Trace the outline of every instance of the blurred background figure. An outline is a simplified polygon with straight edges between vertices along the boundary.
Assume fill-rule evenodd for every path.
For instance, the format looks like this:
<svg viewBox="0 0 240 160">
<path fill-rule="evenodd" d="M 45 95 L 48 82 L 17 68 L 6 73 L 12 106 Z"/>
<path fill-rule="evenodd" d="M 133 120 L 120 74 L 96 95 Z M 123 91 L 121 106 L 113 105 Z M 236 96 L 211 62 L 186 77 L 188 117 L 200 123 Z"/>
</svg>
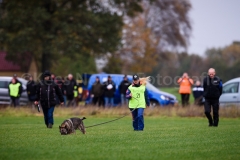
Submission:
<svg viewBox="0 0 240 160">
<path fill-rule="evenodd" d="M 35 108 L 34 101 L 36 100 L 36 96 L 37 86 L 34 80 L 33 79 L 33 78 L 30 74 L 29 79 L 26 87 L 27 89 L 27 91 L 29 102 L 33 109 Z"/>
<path fill-rule="evenodd" d="M 11 82 L 10 82 L 8 87 L 9 91 L 9 95 L 11 99 L 12 103 L 14 106 L 15 107 L 19 106 L 19 99 L 21 95 L 22 91 L 22 87 L 20 83 L 15 80 L 17 79 L 13 78 L 12 78 Z"/>
<path fill-rule="evenodd" d="M 182 106 L 185 107 L 183 106 L 189 105 L 189 99 L 191 92 L 191 86 L 194 84 L 192 79 L 190 78 L 189 77 L 187 73 L 185 73 L 187 72 L 183 73 L 182 77 L 177 80 L 179 81 L 177 81 L 180 86 L 179 91 L 179 92 L 181 95 Z"/>
<path fill-rule="evenodd" d="M 64 99 L 64 106 L 66 106 L 66 86 L 64 85 L 64 81 L 62 80 L 63 78 L 59 76 L 55 77 L 54 75 L 55 80 L 54 78 L 54 84 L 58 85 L 58 86 L 60 89 L 62 93 L 62 95 Z M 56 100 L 57 102 L 56 103 L 57 105 L 60 104 L 60 101 L 58 97 L 56 95 Z M 51 77 L 52 79 L 52 75 L 53 75 L 52 73 Z"/>
<path fill-rule="evenodd" d="M 104 93 L 105 107 L 111 106 L 112 108 L 114 105 L 114 94 L 116 89 L 115 84 L 112 80 L 111 76 L 108 76 L 108 77 L 107 81 L 103 83 Z"/>
<path fill-rule="evenodd" d="M 195 105 L 199 105 L 200 106 L 204 104 L 203 100 L 203 96 L 204 90 L 202 86 L 201 87 L 201 82 L 197 80 L 195 84 L 195 85 L 192 90 L 193 92 L 194 99 L 194 103 Z"/>
<path fill-rule="evenodd" d="M 66 88 L 66 95 L 67 99 L 68 103 L 67 101 L 67 106 L 74 106 L 75 102 L 74 95 L 74 90 L 76 90 L 76 87 L 74 86 L 77 86 L 75 79 L 74 79 L 72 74 L 68 74 L 67 81 L 65 82 Z"/>
<path fill-rule="evenodd" d="M 119 88 L 119 89 L 121 96 L 121 106 L 128 105 L 128 99 L 126 97 L 126 93 L 128 88 L 131 84 L 128 79 L 126 74 L 123 78 L 123 80 L 120 85 Z"/>
<path fill-rule="evenodd" d="M 97 75 L 95 82 L 92 86 L 91 93 L 92 101 L 93 105 L 99 104 L 97 105 L 99 106 L 103 105 L 102 102 L 103 102 L 102 99 L 103 90 L 102 89 L 103 87 L 101 83 L 100 84 L 100 80 L 98 76 Z"/>
<path fill-rule="evenodd" d="M 63 76 L 61 82 L 62 80 L 62 88 L 61 89 L 64 100 L 64 105 L 65 107 L 67 102 L 66 91 L 66 85 L 63 84 L 65 84 L 65 80 Z"/>
</svg>

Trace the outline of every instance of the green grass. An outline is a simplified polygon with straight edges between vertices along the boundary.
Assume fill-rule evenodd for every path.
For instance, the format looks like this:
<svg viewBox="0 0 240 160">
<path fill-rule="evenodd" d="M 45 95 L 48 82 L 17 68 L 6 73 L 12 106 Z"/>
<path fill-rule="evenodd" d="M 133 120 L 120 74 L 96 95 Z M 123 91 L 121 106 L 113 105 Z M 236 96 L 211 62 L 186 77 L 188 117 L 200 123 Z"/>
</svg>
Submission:
<svg viewBox="0 0 240 160">
<path fill-rule="evenodd" d="M 161 90 L 168 93 L 175 95 L 179 103 L 181 103 L 181 95 L 179 93 L 179 88 L 177 87 L 165 87 L 167 88 L 164 87 L 159 89 Z M 194 98 L 192 92 L 190 95 L 189 102 L 190 104 L 194 104 Z"/>
<path fill-rule="evenodd" d="M 25 160 L 30 159 L 81 159 L 122 160 L 131 160 L 170 159 L 230 159 L 240 159 L 240 141 L 239 137 L 240 119 L 236 119 L 224 118 L 220 119 L 219 127 L 208 127 L 206 118 L 190 118 L 168 117 L 153 117 L 145 116 L 145 130 L 142 132 L 134 132 L 131 125 L 131 117 L 127 116 L 122 119 L 106 124 L 90 128 L 87 128 L 87 134 L 83 135 L 78 129 L 75 134 L 64 136 L 60 135 L 58 127 L 65 119 L 70 118 L 65 116 L 55 117 L 55 126 L 51 129 L 47 129 L 43 123 L 43 116 L 6 116 L 2 115 L 0 118 L 0 159 L 21 159 Z M 89 116 L 84 121 L 86 126 L 88 126 L 114 119 L 115 117 L 110 117 L 106 118 L 102 117 Z"/>
</svg>

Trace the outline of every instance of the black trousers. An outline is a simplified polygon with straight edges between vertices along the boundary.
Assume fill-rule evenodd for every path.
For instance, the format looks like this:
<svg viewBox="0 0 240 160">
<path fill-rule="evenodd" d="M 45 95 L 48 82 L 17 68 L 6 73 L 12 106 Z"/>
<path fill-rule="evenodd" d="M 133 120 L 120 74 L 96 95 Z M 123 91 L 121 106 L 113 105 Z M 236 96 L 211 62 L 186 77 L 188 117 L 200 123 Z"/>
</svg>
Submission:
<svg viewBox="0 0 240 160">
<path fill-rule="evenodd" d="M 190 94 L 181 94 L 181 98 L 182 104 L 183 107 L 187 105 L 189 105 L 189 98 Z"/>
<path fill-rule="evenodd" d="M 12 102 L 11 106 L 13 103 L 14 107 L 16 107 L 20 105 L 19 98 L 20 97 L 15 97 L 11 96 L 10 99 L 11 97 Z"/>
<path fill-rule="evenodd" d="M 102 106 L 100 105 L 104 106 L 103 102 L 103 98 L 100 96 L 101 97 L 96 97 L 94 96 L 92 100 L 94 106 L 95 105 L 98 103 L 98 106 Z"/>
<path fill-rule="evenodd" d="M 208 119 L 209 123 L 209 126 L 218 126 L 219 118 L 219 100 L 217 99 L 205 99 L 204 107 L 205 111 L 205 114 Z M 211 113 L 211 108 L 213 112 L 213 119 L 212 117 L 210 113 Z"/>
</svg>

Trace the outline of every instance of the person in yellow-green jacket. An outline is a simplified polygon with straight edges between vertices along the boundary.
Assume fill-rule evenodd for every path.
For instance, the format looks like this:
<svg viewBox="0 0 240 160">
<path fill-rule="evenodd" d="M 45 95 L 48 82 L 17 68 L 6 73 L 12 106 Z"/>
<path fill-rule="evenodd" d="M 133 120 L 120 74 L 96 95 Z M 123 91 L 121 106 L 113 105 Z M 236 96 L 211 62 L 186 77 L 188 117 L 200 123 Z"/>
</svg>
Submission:
<svg viewBox="0 0 240 160">
<path fill-rule="evenodd" d="M 78 106 L 79 101 L 78 92 L 78 88 L 77 83 L 74 87 L 74 107 Z"/>
<path fill-rule="evenodd" d="M 17 107 L 19 104 L 19 99 L 21 95 L 22 89 L 21 83 L 17 82 L 15 78 L 13 78 L 9 84 L 8 88 L 9 90 L 9 95 L 11 99 L 12 103 L 14 106 L 15 107 Z"/>
<path fill-rule="evenodd" d="M 134 131 L 143 131 L 144 127 L 144 109 L 150 105 L 149 97 L 148 96 L 148 92 L 145 85 L 140 83 L 140 80 L 138 75 L 133 75 L 133 82 L 128 88 L 126 92 L 126 98 L 130 99 L 129 100 L 129 108 L 132 114 L 132 118 L 133 122 L 132 123 Z"/>
</svg>

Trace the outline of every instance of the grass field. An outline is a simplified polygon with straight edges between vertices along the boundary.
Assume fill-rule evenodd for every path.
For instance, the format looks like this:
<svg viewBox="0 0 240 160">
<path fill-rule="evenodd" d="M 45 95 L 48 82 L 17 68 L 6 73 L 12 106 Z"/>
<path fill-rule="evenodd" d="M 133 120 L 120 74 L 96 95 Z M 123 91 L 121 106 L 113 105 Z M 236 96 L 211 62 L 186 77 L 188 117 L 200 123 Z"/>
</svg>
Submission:
<svg viewBox="0 0 240 160">
<path fill-rule="evenodd" d="M 208 127 L 206 117 L 187 118 L 173 117 L 151 116 L 145 116 L 145 128 L 143 132 L 139 132 L 133 131 L 131 124 L 131 118 L 129 115 L 119 120 L 109 123 L 91 128 L 87 128 L 87 134 L 83 135 L 79 130 L 75 134 L 64 136 L 60 135 L 58 127 L 65 119 L 69 118 L 69 115 L 60 114 L 56 110 L 55 123 L 53 129 L 47 129 L 43 123 L 43 118 L 41 114 L 36 114 L 30 115 L 26 114 L 12 115 L 0 113 L 0 159 L 21 159 L 25 160 L 30 159 L 82 159 L 86 160 L 90 159 L 111 160 L 136 160 L 182 159 L 232 159 L 240 160 L 240 149 L 239 151 L 240 141 L 239 134 L 240 122 L 240 118 L 220 118 L 219 127 Z M 101 123 L 119 117 L 119 115 L 105 116 L 89 116 L 84 120 L 85 126 Z"/>
</svg>

